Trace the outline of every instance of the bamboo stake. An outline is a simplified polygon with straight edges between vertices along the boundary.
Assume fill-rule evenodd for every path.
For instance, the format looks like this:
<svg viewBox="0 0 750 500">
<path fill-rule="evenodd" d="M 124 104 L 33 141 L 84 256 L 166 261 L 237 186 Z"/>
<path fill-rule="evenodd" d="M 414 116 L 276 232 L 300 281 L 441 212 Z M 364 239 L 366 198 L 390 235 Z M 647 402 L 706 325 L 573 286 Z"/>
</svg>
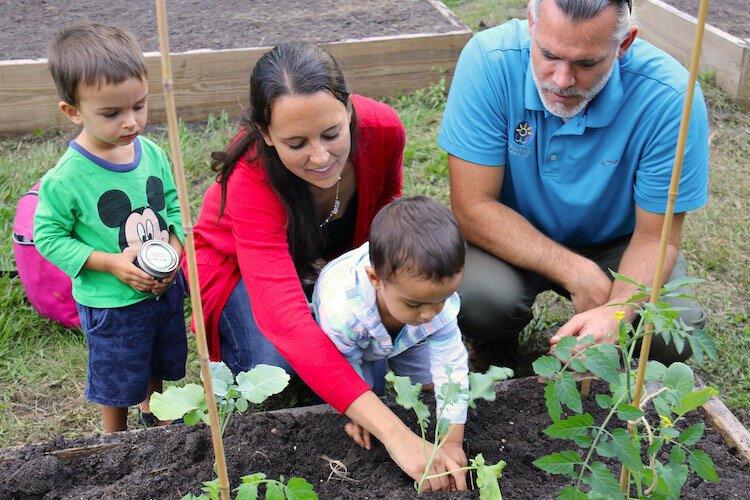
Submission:
<svg viewBox="0 0 750 500">
<path fill-rule="evenodd" d="M 222 500 L 229 500 L 229 483 L 223 445 L 210 370 L 196 260 L 192 225 L 184 170 L 177 125 L 177 119 L 173 93 L 172 75 L 168 39 L 166 6 L 164 0 L 156 0 L 157 25 L 161 55 L 162 76 L 169 135 L 175 180 L 179 198 L 182 224 L 185 236 L 185 244 L 191 301 L 195 324 L 197 349 L 198 349 L 205 396 L 208 407 L 211 432 L 215 456 L 215 462 Z"/>
<path fill-rule="evenodd" d="M 658 301 L 659 293 L 663 280 L 664 263 L 671 228 L 686 144 L 696 80 L 698 71 L 705 24 L 707 18 L 708 0 L 700 0 L 696 30 L 689 71 L 689 77 L 684 101 L 676 151 L 674 161 L 661 237 L 657 267 L 653 281 L 650 302 L 655 305 Z M 642 341 L 636 377 L 632 406 L 639 407 L 643 391 L 644 380 L 653 334 L 653 324 L 647 324 L 645 328 L 646 334 Z M 629 472 L 623 465 L 621 470 L 620 483 L 623 492 L 627 494 Z M 628 427 L 632 431 L 632 424 Z"/>
</svg>

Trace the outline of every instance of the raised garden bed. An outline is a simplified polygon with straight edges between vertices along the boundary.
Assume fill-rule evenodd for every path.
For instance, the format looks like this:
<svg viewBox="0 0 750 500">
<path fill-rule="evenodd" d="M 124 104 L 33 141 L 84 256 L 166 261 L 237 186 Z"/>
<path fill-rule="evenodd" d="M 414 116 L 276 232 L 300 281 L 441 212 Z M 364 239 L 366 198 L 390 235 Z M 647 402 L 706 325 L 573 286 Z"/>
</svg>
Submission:
<svg viewBox="0 0 750 500">
<path fill-rule="evenodd" d="M 426 87 L 440 78 L 440 70 L 445 70 L 449 80 L 460 51 L 472 32 L 438 0 L 374 0 L 366 2 L 355 0 L 321 0 L 312 4 L 295 0 L 223 1 L 219 4 L 189 0 L 170 0 L 168 7 L 175 100 L 179 117 L 187 121 L 205 119 L 209 113 L 226 112 L 235 117 L 247 95 L 249 72 L 257 60 L 269 47 L 286 40 L 306 40 L 320 43 L 331 51 L 340 63 L 354 91 L 373 97 L 389 96 Z M 68 125 L 57 107 L 58 100 L 45 60 L 47 47 L 61 26 L 84 19 L 126 26 L 136 34 L 146 52 L 150 78 L 149 120 L 156 124 L 165 118 L 155 16 L 155 2 L 151 0 L 133 0 L 119 6 L 104 9 L 94 0 L 67 2 L 51 0 L 13 0 L 5 3 L 7 15 L 0 18 L 0 95 L 4 104 L 0 112 L 0 136 Z"/>
<path fill-rule="evenodd" d="M 195 428 L 177 427 L 124 432 L 115 435 L 73 439 L 57 439 L 47 443 L 0 450 L 0 498 L 176 498 L 189 492 L 199 494 L 202 481 L 213 479 L 213 455 L 209 429 L 201 425 Z M 413 499 L 415 494 L 410 480 L 402 474 L 379 443 L 370 451 L 359 449 L 342 431 L 345 419 L 324 406 L 235 417 L 224 438 L 230 480 L 235 488 L 240 476 L 260 471 L 273 478 L 280 475 L 304 477 L 313 484 L 321 499 Z M 498 402 L 482 404 L 470 412 L 465 444 L 467 454 L 483 453 L 488 462 L 507 460 L 501 485 L 505 499 L 554 499 L 567 480 L 562 476 L 551 476 L 531 464 L 537 458 L 564 448 L 565 443 L 548 437 L 541 431 L 550 424 L 542 395 L 544 386 L 534 377 L 503 382 L 497 385 Z M 733 445 L 727 445 L 719 432 L 708 430 L 699 445 L 715 461 L 719 483 L 709 483 L 691 474 L 682 492 L 685 499 L 729 498 L 745 499 L 750 488 L 750 469 L 740 447 L 749 443 L 746 431 L 740 425 L 727 433 Z M 348 481 L 328 480 L 331 470 L 325 457 L 342 462 L 347 468 Z M 718 418 L 724 427 L 732 427 L 731 418 L 711 406 L 724 407 L 718 400 L 712 400 L 707 407 L 708 423 Z M 430 494 L 430 498 L 478 498 L 477 492 Z M 584 405 L 597 419 L 602 412 L 590 397 Z M 416 429 L 413 415 L 397 408 L 397 413 Z M 702 415 L 695 413 L 690 424 L 700 420 Z"/>
<path fill-rule="evenodd" d="M 735 100 L 746 110 L 750 110 L 750 14 L 746 0 L 711 0 L 709 4 L 708 23 L 705 29 L 700 64 L 701 71 L 712 70 L 716 72 L 716 82 L 726 92 L 729 97 Z M 699 0 L 635 0 L 635 9 L 640 36 L 669 53 L 687 67 L 690 62 L 696 29 Z"/>
</svg>

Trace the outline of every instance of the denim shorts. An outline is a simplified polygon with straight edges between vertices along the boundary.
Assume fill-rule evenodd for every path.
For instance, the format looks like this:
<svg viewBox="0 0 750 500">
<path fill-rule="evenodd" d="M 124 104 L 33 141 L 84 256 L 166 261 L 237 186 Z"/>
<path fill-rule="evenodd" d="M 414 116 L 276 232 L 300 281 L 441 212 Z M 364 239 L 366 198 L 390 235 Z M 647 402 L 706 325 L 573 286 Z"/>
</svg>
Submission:
<svg viewBox="0 0 750 500">
<path fill-rule="evenodd" d="M 178 279 L 164 294 L 122 308 L 96 308 L 77 304 L 82 327 L 86 335 L 89 354 L 85 398 L 97 404 L 114 407 L 125 407 L 137 404 L 146 399 L 149 379 L 178 380 L 184 377 L 187 352 L 187 341 L 184 317 L 184 280 Z"/>
</svg>

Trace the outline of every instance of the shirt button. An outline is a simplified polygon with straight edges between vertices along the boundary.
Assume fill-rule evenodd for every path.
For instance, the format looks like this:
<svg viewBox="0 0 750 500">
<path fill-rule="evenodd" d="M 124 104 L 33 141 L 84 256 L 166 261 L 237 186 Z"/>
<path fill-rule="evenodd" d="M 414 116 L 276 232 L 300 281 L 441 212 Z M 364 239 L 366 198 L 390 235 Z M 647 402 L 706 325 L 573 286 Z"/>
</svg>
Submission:
<svg viewBox="0 0 750 500">
<path fill-rule="evenodd" d="M 553 154 L 553 155 L 550 156 L 550 160 L 554 161 L 557 160 L 557 156 Z"/>
</svg>

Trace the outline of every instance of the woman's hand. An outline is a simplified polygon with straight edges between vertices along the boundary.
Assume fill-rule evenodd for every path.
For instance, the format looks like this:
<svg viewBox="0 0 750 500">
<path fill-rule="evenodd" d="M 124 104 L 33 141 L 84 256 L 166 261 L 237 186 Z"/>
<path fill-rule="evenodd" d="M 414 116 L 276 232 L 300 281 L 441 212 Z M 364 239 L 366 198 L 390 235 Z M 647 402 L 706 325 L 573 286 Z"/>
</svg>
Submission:
<svg viewBox="0 0 750 500">
<path fill-rule="evenodd" d="M 425 443 L 400 420 L 372 391 L 368 391 L 357 398 L 344 413 L 358 426 L 367 431 L 384 444 L 386 449 L 393 460 L 406 474 L 416 481 L 421 480 L 433 450 L 432 443 Z M 451 449 L 447 452 L 439 449 L 427 475 L 439 474 L 452 471 L 456 472 L 428 480 L 424 485 L 424 491 L 463 491 L 467 489 L 465 475 L 465 471 L 457 471 L 466 463 L 460 464 L 458 455 Z"/>
</svg>

